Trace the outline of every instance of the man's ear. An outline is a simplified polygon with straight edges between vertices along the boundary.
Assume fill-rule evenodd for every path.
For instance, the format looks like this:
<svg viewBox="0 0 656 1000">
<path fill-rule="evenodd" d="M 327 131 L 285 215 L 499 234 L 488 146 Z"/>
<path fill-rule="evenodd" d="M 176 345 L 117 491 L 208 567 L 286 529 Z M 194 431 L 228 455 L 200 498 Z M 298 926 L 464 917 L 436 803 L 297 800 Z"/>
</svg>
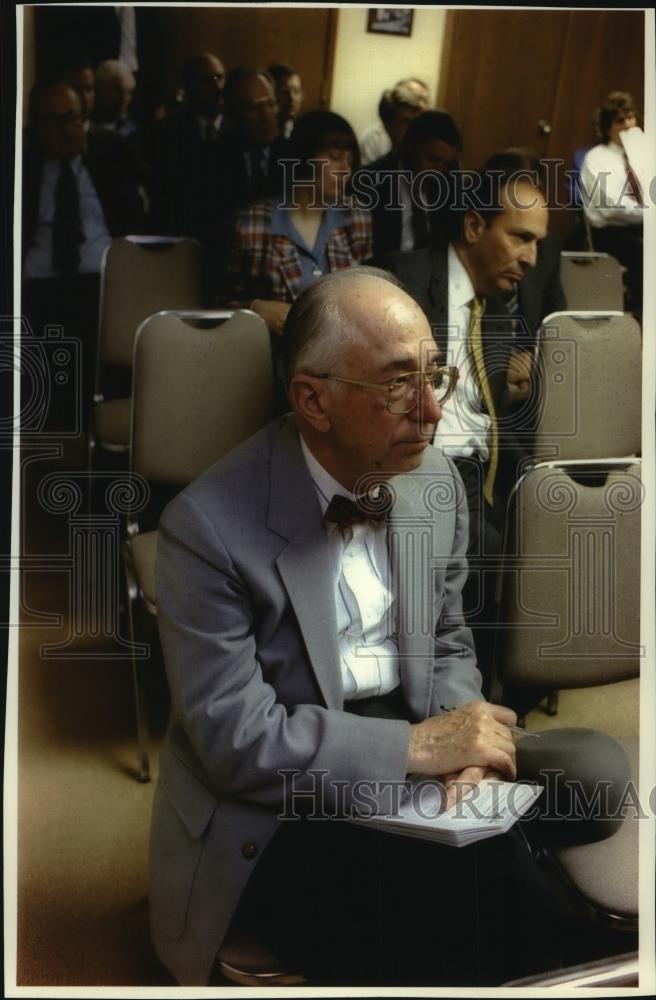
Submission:
<svg viewBox="0 0 656 1000">
<path fill-rule="evenodd" d="M 481 234 L 485 227 L 485 223 L 482 217 L 477 211 L 471 209 L 466 212 L 464 219 L 463 236 L 466 244 L 471 246 L 479 242 Z"/>
<path fill-rule="evenodd" d="M 293 376 L 289 386 L 289 397 L 293 410 L 317 431 L 325 433 L 330 430 L 331 424 L 327 411 L 324 404 L 327 388 L 325 381 L 313 376 L 302 373 L 298 373 Z"/>
</svg>

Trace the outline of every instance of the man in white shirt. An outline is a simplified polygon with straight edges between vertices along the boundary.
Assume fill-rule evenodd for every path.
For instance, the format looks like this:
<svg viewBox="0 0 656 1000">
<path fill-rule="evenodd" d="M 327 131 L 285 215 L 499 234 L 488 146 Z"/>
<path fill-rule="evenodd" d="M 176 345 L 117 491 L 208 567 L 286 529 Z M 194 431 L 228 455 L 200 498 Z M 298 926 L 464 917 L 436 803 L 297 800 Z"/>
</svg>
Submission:
<svg viewBox="0 0 656 1000">
<path fill-rule="evenodd" d="M 95 77 L 95 101 L 93 113 L 93 121 L 100 128 L 111 130 L 125 138 L 136 132 L 136 125 L 128 113 L 135 93 L 136 81 L 132 70 L 118 60 L 106 60 L 97 67 Z"/>
<path fill-rule="evenodd" d="M 642 302 L 643 218 L 644 209 L 643 194 L 637 172 L 630 163 L 622 143 L 622 133 L 637 127 L 637 111 L 631 94 L 619 91 L 610 92 L 596 114 L 598 131 L 602 141 L 587 152 L 581 167 L 581 195 L 584 213 L 592 228 L 594 249 L 612 254 L 628 269 L 626 280 L 629 293 L 628 309 L 640 315 Z"/>
<path fill-rule="evenodd" d="M 366 165 L 393 151 L 397 150 L 408 126 L 415 116 L 429 107 L 429 92 L 425 83 L 415 78 L 408 78 L 397 83 L 394 88 L 384 91 L 379 102 L 378 110 L 380 121 L 365 128 L 360 138 L 361 162 Z"/>
<path fill-rule="evenodd" d="M 514 712 L 483 702 L 469 632 L 462 623 L 460 592 L 465 573 L 466 503 L 453 462 L 429 446 L 454 374 L 439 370 L 436 346 L 422 310 L 382 272 L 353 267 L 322 278 L 293 304 L 285 329 L 291 415 L 278 419 L 209 470 L 169 505 L 160 524 L 157 577 L 160 631 L 174 715 L 160 762 L 160 781 L 154 804 L 151 858 L 151 925 L 156 950 L 180 983 L 204 985 L 233 918 L 242 919 L 313 984 L 494 984 L 520 969 L 548 968 L 553 962 L 549 934 L 561 925 L 518 831 L 459 851 L 383 834 L 344 821 L 356 811 L 389 808 L 389 792 L 411 774 L 442 776 L 447 785 L 496 773 L 515 777 Z M 546 913 L 548 922 L 538 930 L 533 922 Z"/>
<path fill-rule="evenodd" d="M 386 254 L 398 250 L 411 250 L 429 246 L 432 240 L 432 226 L 438 215 L 434 210 L 444 197 L 440 187 L 440 175 L 445 175 L 458 166 L 458 159 L 462 146 L 462 138 L 456 122 L 446 111 L 436 109 L 415 113 L 406 128 L 399 147 L 370 164 L 354 176 L 354 192 L 364 196 L 363 207 L 371 206 L 373 229 L 373 262 L 384 267 Z"/>
<path fill-rule="evenodd" d="M 35 334 L 41 335 L 44 325 L 62 325 L 65 335 L 82 340 L 83 384 L 86 410 L 92 387 L 96 336 L 99 278 L 103 254 L 113 237 L 137 231 L 141 220 L 141 210 L 135 175 L 118 139 L 85 131 L 80 101 L 74 90 L 63 82 L 36 87 L 30 97 L 30 121 L 24 149 L 22 182 L 23 306 Z"/>
<path fill-rule="evenodd" d="M 478 662 L 487 683 L 491 657 L 491 634 L 488 626 L 494 615 L 494 600 L 493 569 L 501 551 L 507 496 L 528 453 L 529 427 L 521 415 L 531 411 L 535 403 L 531 398 L 509 418 L 508 380 L 515 339 L 514 322 L 505 300 L 537 262 L 538 244 L 547 234 L 548 212 L 544 194 L 523 174 L 518 181 L 512 171 L 454 177 L 463 188 L 460 196 L 454 186 L 455 209 L 443 215 L 431 249 L 388 255 L 386 263 L 426 312 L 443 359 L 459 368 L 460 375 L 456 391 L 446 405 L 433 443 L 454 459 L 465 484 L 470 516 L 469 539 L 470 575 L 463 598 L 468 613 L 478 608 L 476 637 Z M 473 334 L 476 327 L 480 340 L 480 352 L 474 349 Z"/>
</svg>

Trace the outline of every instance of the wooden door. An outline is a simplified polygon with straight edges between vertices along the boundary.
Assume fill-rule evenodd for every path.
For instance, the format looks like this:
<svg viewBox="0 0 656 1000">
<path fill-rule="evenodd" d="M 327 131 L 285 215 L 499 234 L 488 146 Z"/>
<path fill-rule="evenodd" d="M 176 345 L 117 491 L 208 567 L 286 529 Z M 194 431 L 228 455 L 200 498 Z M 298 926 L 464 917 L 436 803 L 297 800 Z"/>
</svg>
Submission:
<svg viewBox="0 0 656 1000">
<path fill-rule="evenodd" d="M 573 150 L 597 141 L 591 119 L 595 108 L 611 89 L 630 90 L 641 109 L 644 91 L 644 14 L 639 11 L 583 11 L 549 10 L 500 11 L 480 10 L 450 10 L 447 15 L 444 52 L 437 103 L 447 109 L 460 125 L 464 137 L 463 166 L 477 169 L 493 151 L 510 146 L 531 146 L 540 156 L 563 161 L 554 192 L 564 198 L 564 169 L 570 166 Z M 558 209 L 552 213 L 551 226 L 563 239 L 574 224 L 574 212 Z"/>
<path fill-rule="evenodd" d="M 195 7 L 161 8 L 167 65 L 170 69 L 170 89 L 173 94 L 179 84 L 180 69 L 185 56 L 196 52 L 209 50 L 219 56 L 228 70 L 241 65 L 267 66 L 273 63 L 289 63 L 298 71 L 302 79 L 304 92 L 304 109 L 327 107 L 330 94 L 337 10 L 322 8 L 269 8 L 263 7 Z"/>
</svg>

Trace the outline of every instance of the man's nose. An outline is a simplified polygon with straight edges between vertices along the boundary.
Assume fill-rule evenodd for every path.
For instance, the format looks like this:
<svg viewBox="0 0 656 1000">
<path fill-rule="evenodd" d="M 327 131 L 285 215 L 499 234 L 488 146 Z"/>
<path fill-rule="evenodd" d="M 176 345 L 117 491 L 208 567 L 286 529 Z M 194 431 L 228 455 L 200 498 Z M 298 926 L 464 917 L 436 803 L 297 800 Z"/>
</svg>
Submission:
<svg viewBox="0 0 656 1000">
<path fill-rule="evenodd" d="M 426 383 L 424 387 L 423 392 L 419 394 L 415 408 L 409 415 L 419 423 L 423 425 L 434 425 L 438 423 L 442 416 L 442 408 L 435 395 L 435 390 L 430 383 Z"/>
<path fill-rule="evenodd" d="M 521 250 L 519 259 L 521 263 L 525 265 L 525 267 L 535 267 L 537 260 L 537 245 L 535 241 L 524 245 Z"/>
</svg>

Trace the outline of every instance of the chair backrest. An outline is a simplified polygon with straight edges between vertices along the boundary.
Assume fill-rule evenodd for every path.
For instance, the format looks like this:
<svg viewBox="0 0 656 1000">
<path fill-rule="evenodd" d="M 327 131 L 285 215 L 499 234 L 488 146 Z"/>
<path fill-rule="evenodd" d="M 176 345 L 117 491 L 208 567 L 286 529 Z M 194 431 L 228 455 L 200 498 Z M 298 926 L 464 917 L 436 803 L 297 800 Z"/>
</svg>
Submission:
<svg viewBox="0 0 656 1000">
<path fill-rule="evenodd" d="M 537 369 L 534 457 L 536 461 L 623 457 L 640 454 L 641 426 L 641 332 L 637 322 L 631 315 L 592 313 L 557 313 L 547 318 L 540 341 Z"/>
<path fill-rule="evenodd" d="M 562 251 L 561 256 L 561 282 L 568 310 L 623 311 L 624 298 L 622 272 L 619 262 L 613 257 L 604 253 Z"/>
<path fill-rule="evenodd" d="M 640 524 L 643 495 L 639 461 L 609 462 L 569 463 L 543 463 L 528 471 L 516 485 L 510 505 L 501 582 L 500 618 L 495 653 L 496 672 L 500 682 L 550 688 L 584 687 L 637 677 L 641 658 L 639 617 L 640 601 Z"/>
<path fill-rule="evenodd" d="M 251 311 L 241 310 L 234 313 L 167 311 L 150 316 L 139 328 L 134 348 L 131 442 L 131 468 L 151 482 L 186 485 L 215 461 L 274 417 L 274 385 L 269 332 L 263 320 Z"/>
<path fill-rule="evenodd" d="M 203 306 L 201 246 L 193 239 L 126 237 L 114 239 L 107 249 L 102 266 L 98 338 L 98 362 L 104 364 L 131 367 L 134 341 L 140 323 L 151 314 L 164 309 L 199 309 Z"/>
</svg>

